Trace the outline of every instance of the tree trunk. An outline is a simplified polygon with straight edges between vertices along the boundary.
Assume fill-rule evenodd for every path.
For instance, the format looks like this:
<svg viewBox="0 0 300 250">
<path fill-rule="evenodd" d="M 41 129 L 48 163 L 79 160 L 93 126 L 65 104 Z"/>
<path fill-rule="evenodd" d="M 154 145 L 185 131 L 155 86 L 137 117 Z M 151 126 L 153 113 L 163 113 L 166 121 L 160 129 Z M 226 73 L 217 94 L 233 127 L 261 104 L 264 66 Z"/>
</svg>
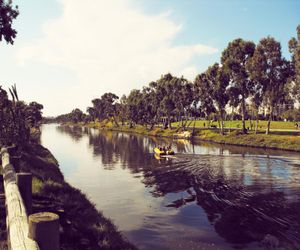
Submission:
<svg viewBox="0 0 300 250">
<path fill-rule="evenodd" d="M 247 133 L 245 122 L 245 100 L 243 95 L 242 97 L 242 107 L 241 105 L 242 113 L 242 131 L 244 134 Z"/>
<path fill-rule="evenodd" d="M 208 123 L 208 128 L 212 127 L 211 126 L 211 120 L 208 118 L 207 117 Z"/>
<path fill-rule="evenodd" d="M 257 134 L 258 130 L 258 121 L 259 121 L 258 108 L 256 114 L 256 119 L 255 130 L 255 134 Z"/>
<path fill-rule="evenodd" d="M 224 130 L 223 115 L 223 111 L 220 112 L 220 117 L 218 123 L 219 121 L 220 133 L 222 135 L 224 135 Z"/>
<path fill-rule="evenodd" d="M 114 115 L 113 117 L 114 122 L 117 128 L 118 126 L 119 128 L 119 125 Z"/>
<path fill-rule="evenodd" d="M 224 129 L 223 118 L 221 118 L 219 122 L 220 130 L 220 134 L 223 135 L 224 135 Z"/>
<path fill-rule="evenodd" d="M 270 132 L 270 126 L 273 113 L 273 107 L 270 107 L 270 112 L 267 125 L 266 134 L 269 134 Z"/>
<path fill-rule="evenodd" d="M 151 123 L 150 130 L 153 130 L 155 124 L 153 123 Z"/>
<path fill-rule="evenodd" d="M 181 127 L 184 128 L 185 124 L 184 125 L 184 120 L 181 114 L 180 115 Z"/>
<path fill-rule="evenodd" d="M 169 129 L 172 129 L 171 123 L 171 119 L 169 115 L 168 118 L 168 125 Z"/>
<path fill-rule="evenodd" d="M 196 117 L 194 117 L 194 121 L 192 133 L 193 137 L 195 134 L 195 129 L 196 121 Z"/>
</svg>

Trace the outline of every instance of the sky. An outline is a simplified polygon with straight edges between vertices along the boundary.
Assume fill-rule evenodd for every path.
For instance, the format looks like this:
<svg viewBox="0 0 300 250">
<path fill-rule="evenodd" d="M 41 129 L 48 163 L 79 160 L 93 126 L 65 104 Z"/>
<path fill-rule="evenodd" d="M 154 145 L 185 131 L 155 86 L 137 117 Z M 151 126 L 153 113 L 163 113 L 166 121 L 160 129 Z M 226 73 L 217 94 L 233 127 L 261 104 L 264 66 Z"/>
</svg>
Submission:
<svg viewBox="0 0 300 250">
<path fill-rule="evenodd" d="M 296 36 L 296 28 L 300 23 L 300 0 L 294 0 L 174 0 L 45 0 L 41 1 L 31 0 L 14 0 L 13 4 L 18 6 L 20 14 L 13 24 L 18 33 L 14 45 L 0 43 L 0 84 L 6 89 L 16 83 L 20 98 L 27 102 L 34 101 L 44 104 L 44 116 L 53 116 L 70 112 L 76 107 L 85 111 L 92 99 L 101 97 L 105 92 L 113 92 L 120 97 L 124 94 L 128 95 L 132 89 L 139 89 L 151 82 L 159 79 L 162 74 L 171 73 L 176 76 L 183 76 L 192 81 L 209 66 L 220 60 L 220 55 L 230 41 L 240 38 L 258 43 L 260 39 L 270 35 L 281 43 L 283 56 L 289 59 L 288 42 L 291 37 Z"/>
</svg>

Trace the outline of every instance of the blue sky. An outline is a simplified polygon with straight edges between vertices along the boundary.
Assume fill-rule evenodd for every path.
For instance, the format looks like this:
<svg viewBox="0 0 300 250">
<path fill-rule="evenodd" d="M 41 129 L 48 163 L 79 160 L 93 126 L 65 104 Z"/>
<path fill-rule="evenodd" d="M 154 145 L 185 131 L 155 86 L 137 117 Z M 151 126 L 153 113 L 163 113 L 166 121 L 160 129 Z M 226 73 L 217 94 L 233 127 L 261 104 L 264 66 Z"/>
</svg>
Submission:
<svg viewBox="0 0 300 250">
<path fill-rule="evenodd" d="M 296 27 L 300 22 L 300 1 L 294 0 L 241 1 L 225 0 L 212 1 L 190 0 L 75 0 L 45 0 L 41 1 L 31 0 L 14 0 L 14 4 L 19 5 L 20 14 L 15 23 L 18 35 L 14 45 L 0 44 L 1 59 L 0 64 L 2 71 L 0 82 L 6 88 L 16 82 L 21 97 L 27 101 L 35 100 L 45 105 L 44 115 L 54 115 L 69 112 L 77 106 L 85 111 L 91 100 L 109 91 L 113 92 L 120 96 L 127 93 L 134 88 L 140 88 L 165 73 L 170 72 L 178 76 L 184 75 L 192 81 L 197 73 L 203 72 L 209 65 L 219 61 L 220 55 L 229 42 L 238 37 L 256 42 L 269 35 L 281 42 L 284 56 L 289 58 L 287 43 L 290 38 L 296 35 Z"/>
</svg>

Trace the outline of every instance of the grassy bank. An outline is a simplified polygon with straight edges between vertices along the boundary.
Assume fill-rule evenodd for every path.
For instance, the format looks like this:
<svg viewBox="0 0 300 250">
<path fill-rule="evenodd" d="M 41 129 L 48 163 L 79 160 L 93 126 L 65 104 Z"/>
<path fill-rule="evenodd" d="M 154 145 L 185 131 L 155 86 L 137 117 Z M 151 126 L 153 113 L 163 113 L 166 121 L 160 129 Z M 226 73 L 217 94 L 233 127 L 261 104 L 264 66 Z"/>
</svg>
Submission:
<svg viewBox="0 0 300 250">
<path fill-rule="evenodd" d="M 110 220 L 106 219 L 85 196 L 80 190 L 76 189 L 65 182 L 62 174 L 59 169 L 57 161 L 47 149 L 38 144 L 32 144 L 24 149 L 21 155 L 13 161 L 17 171 L 26 172 L 31 172 L 33 175 L 33 213 L 45 211 L 57 213 L 60 217 L 60 235 L 61 249 L 136 249 L 133 245 L 126 241 Z M 5 216 L 1 216 L 1 220 L 5 220 Z"/>
<path fill-rule="evenodd" d="M 234 145 L 246 146 L 264 148 L 277 149 L 295 151 L 300 151 L 300 135 L 296 135 L 290 134 L 292 135 L 281 134 L 279 132 L 272 134 L 267 135 L 262 133 L 260 134 L 255 134 L 251 133 L 247 134 L 240 134 L 239 131 L 234 131 L 230 133 L 228 132 L 224 135 L 220 135 L 217 131 L 211 130 L 201 130 L 197 132 L 193 139 L 198 140 L 214 142 L 223 144 Z"/>
<path fill-rule="evenodd" d="M 295 122 L 285 121 L 287 122 L 281 121 L 272 121 L 270 127 L 271 130 L 295 130 Z M 224 122 L 224 127 L 227 128 L 242 128 L 242 121 L 240 120 L 230 120 Z M 209 124 L 209 120 L 197 120 L 195 123 L 195 127 L 200 128 L 207 128 Z M 259 120 L 258 125 L 258 129 L 261 130 L 266 130 L 268 121 L 264 120 Z M 245 124 L 246 128 L 250 128 L 254 129 L 256 121 L 254 121 L 246 120 Z M 213 121 L 215 122 L 210 122 L 210 125 L 217 126 L 218 126 L 218 121 Z M 176 122 L 172 123 L 173 126 L 176 127 L 181 124 L 179 122 Z M 193 121 L 192 124 L 193 126 Z"/>
<path fill-rule="evenodd" d="M 262 131 L 257 134 L 250 132 L 247 134 L 242 134 L 237 130 L 231 130 L 231 132 L 227 131 L 224 135 L 220 135 L 217 129 L 213 129 L 197 128 L 195 131 L 194 140 L 198 140 L 207 141 L 231 145 L 235 145 L 265 148 L 286 150 L 295 151 L 300 151 L 300 133 L 296 131 L 285 131 L 282 126 L 278 122 L 273 125 L 277 128 L 282 129 L 282 131 L 273 131 L 270 135 L 265 135 Z M 182 130 L 179 128 L 167 129 L 163 129 L 159 127 L 156 127 L 152 129 L 148 127 L 138 125 L 133 128 L 129 128 L 129 126 L 125 125 L 117 127 L 110 122 L 104 121 L 104 122 L 79 123 L 76 125 L 102 129 L 134 133 L 142 134 L 150 136 L 167 137 L 172 138 L 174 134 L 179 132 Z M 75 125 L 69 123 L 68 125 Z M 289 127 L 292 125 L 289 123 Z"/>
</svg>

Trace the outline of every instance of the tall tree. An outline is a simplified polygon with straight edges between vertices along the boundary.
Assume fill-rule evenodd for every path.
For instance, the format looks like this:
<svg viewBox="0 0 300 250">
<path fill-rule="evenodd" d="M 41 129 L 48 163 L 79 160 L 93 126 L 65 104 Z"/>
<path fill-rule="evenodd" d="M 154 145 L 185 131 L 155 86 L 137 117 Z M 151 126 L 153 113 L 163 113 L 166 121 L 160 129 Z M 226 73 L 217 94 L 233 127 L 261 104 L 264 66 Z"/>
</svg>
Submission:
<svg viewBox="0 0 300 250">
<path fill-rule="evenodd" d="M 292 82 L 293 84 L 291 89 L 292 93 L 292 94 L 298 101 L 300 104 L 300 25 L 298 25 L 297 28 L 297 38 L 295 38 L 293 37 L 289 42 L 289 49 L 292 54 L 292 63 L 294 72 L 292 80 L 294 80 Z"/>
<path fill-rule="evenodd" d="M 126 104 L 127 110 L 126 112 L 129 120 L 130 126 L 131 127 L 132 127 L 136 124 L 140 123 L 142 121 L 143 117 L 143 95 L 140 90 L 137 90 L 135 89 L 131 91 L 127 98 L 127 100 Z"/>
<path fill-rule="evenodd" d="M 117 127 L 119 126 L 116 118 L 117 113 L 116 102 L 119 98 L 118 96 L 114 94 L 109 92 L 102 95 L 101 98 L 102 104 L 103 102 L 105 116 L 108 118 L 113 118 L 113 120 L 115 124 Z"/>
<path fill-rule="evenodd" d="M 119 118 L 120 118 L 122 125 L 124 125 L 127 117 L 126 108 L 127 99 L 126 95 L 122 95 L 122 98 L 121 96 L 120 101 L 118 105 L 117 106 L 117 113 Z"/>
<path fill-rule="evenodd" d="M 158 112 L 165 120 L 164 128 L 168 128 L 167 127 L 171 128 L 171 118 L 173 114 L 175 108 L 175 104 L 173 94 L 175 78 L 169 73 L 165 75 L 164 75 L 157 81 L 156 92 L 157 95 L 160 100 L 160 104 L 158 108 Z"/>
<path fill-rule="evenodd" d="M 213 99 L 211 95 L 209 90 L 211 87 L 209 82 L 205 73 L 201 73 L 203 74 L 198 75 L 195 80 L 194 83 L 194 100 L 196 104 L 196 108 L 197 106 L 200 110 L 200 113 L 203 113 L 206 119 L 208 119 L 209 115 L 216 112 L 216 109 L 214 105 Z"/>
<path fill-rule="evenodd" d="M 155 89 L 152 88 L 149 83 L 149 87 L 144 87 L 142 90 L 142 107 L 141 107 L 143 111 L 143 122 L 149 125 L 150 125 L 150 129 L 152 129 L 156 123 L 157 109 L 158 105 L 157 104 L 157 100 L 155 96 Z"/>
<path fill-rule="evenodd" d="M 250 78 L 247 70 L 246 65 L 248 61 L 253 55 L 255 48 L 255 44 L 250 41 L 245 41 L 239 38 L 229 43 L 227 47 L 222 53 L 221 61 L 223 65 L 227 69 L 231 79 L 230 90 L 231 88 L 231 98 L 235 98 L 235 101 L 231 103 L 239 104 L 241 109 L 242 123 L 242 129 L 243 133 L 246 133 L 245 119 L 246 107 L 246 100 L 253 92 L 253 83 Z"/>
<path fill-rule="evenodd" d="M 183 77 L 179 78 L 172 75 L 169 73 L 163 76 L 154 84 L 151 85 L 156 87 L 155 88 L 156 97 L 159 101 L 158 110 L 158 114 L 164 118 L 165 122 L 164 127 L 167 128 L 167 127 L 171 128 L 171 124 L 172 118 L 176 117 L 182 120 L 187 114 L 187 112 L 191 106 L 193 101 L 193 96 L 192 85 L 185 79 Z"/>
<path fill-rule="evenodd" d="M 194 99 L 194 88 L 193 90 L 194 85 L 187 81 L 185 78 L 181 77 L 182 78 L 177 78 L 174 95 L 173 95 L 175 103 L 175 113 L 179 118 L 180 121 L 181 119 L 181 125 L 184 130 L 187 127 L 188 117 L 191 113 L 192 111 L 192 106 Z"/>
<path fill-rule="evenodd" d="M 79 109 L 77 108 L 73 110 L 72 111 L 70 114 L 71 117 L 70 117 L 72 121 L 73 122 L 75 123 L 83 121 L 84 115 L 84 113 Z"/>
<path fill-rule="evenodd" d="M 87 107 L 86 111 L 88 114 L 90 118 L 90 120 L 94 122 L 95 124 L 95 119 L 97 118 L 96 113 L 96 111 L 94 107 Z"/>
<path fill-rule="evenodd" d="M 266 134 L 269 134 L 270 130 L 270 125 L 275 107 L 282 101 L 284 100 L 285 94 L 285 85 L 291 73 L 291 66 L 289 62 L 282 57 L 281 50 L 281 44 L 271 37 L 267 37 L 262 39 L 256 47 L 253 57 L 249 61 L 248 67 L 250 74 L 251 79 L 257 83 L 262 84 L 262 89 L 263 101 L 268 109 L 268 123 L 266 131 Z"/>
<path fill-rule="evenodd" d="M 224 127 L 225 107 L 229 100 L 229 97 L 227 91 L 228 85 L 229 87 L 230 78 L 224 67 L 219 66 L 216 62 L 214 65 L 209 67 L 205 73 L 200 75 L 201 76 L 196 77 L 195 84 L 197 86 L 201 86 L 202 98 L 202 102 L 210 102 L 209 106 L 212 104 L 215 108 L 218 114 L 218 119 L 220 126 L 220 133 L 224 135 Z M 204 99 L 208 98 L 208 100 Z"/>
<path fill-rule="evenodd" d="M 98 98 L 96 98 L 92 100 L 93 107 L 94 111 L 95 118 L 97 118 L 99 120 L 103 120 L 105 118 L 105 114 L 104 109 L 105 109 L 104 104 L 102 100 Z"/>
</svg>

